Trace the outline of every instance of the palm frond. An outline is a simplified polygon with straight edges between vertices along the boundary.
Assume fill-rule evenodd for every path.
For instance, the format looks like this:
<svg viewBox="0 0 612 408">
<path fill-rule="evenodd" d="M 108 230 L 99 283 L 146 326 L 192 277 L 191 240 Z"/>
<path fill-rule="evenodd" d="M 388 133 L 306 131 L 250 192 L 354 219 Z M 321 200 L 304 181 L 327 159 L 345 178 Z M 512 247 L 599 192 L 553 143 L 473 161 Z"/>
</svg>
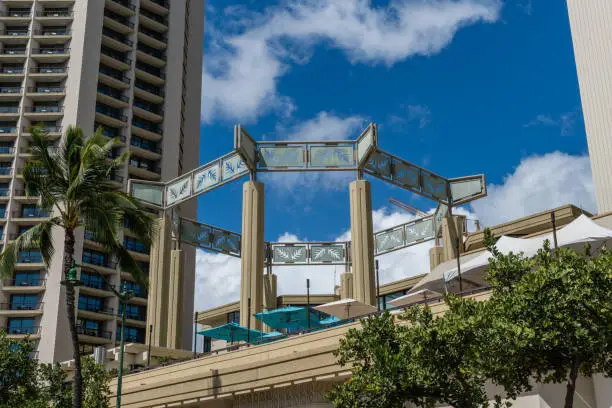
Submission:
<svg viewBox="0 0 612 408">
<path fill-rule="evenodd" d="M 141 285 L 148 288 L 148 271 L 143 271 L 139 264 L 132 256 L 129 252 L 123 245 L 120 244 L 112 248 L 112 252 L 117 260 L 122 271 L 126 272 L 131 274 L 134 279 Z"/>
<path fill-rule="evenodd" d="M 19 260 L 19 256 L 22 251 L 39 251 L 44 264 L 48 266 L 54 253 L 54 248 L 51 233 L 53 227 L 61 224 L 61 218 L 54 218 L 35 225 L 23 233 L 14 241 L 10 243 L 0 255 L 0 276 L 6 277 L 12 275 L 16 264 Z"/>
</svg>

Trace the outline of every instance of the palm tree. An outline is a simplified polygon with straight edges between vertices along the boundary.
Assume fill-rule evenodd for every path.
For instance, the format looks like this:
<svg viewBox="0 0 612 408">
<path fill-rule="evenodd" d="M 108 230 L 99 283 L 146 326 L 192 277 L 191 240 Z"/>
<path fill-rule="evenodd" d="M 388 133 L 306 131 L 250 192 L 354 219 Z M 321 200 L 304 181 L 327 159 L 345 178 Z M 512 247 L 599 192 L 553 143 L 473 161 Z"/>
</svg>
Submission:
<svg viewBox="0 0 612 408">
<path fill-rule="evenodd" d="M 25 166 L 23 172 L 26 195 L 38 197 L 37 207 L 51 214 L 51 218 L 36 225 L 24 232 L 0 254 L 0 276 L 11 276 L 21 251 L 38 250 L 46 267 L 50 263 L 56 243 L 52 238 L 52 230 L 64 230 L 63 257 L 63 274 L 64 280 L 74 261 L 75 233 L 80 227 L 93 234 L 94 239 L 103 245 L 108 253 L 116 258 L 122 270 L 131 273 L 138 282 L 145 283 L 146 277 L 144 272 L 119 240 L 118 233 L 126 222 L 130 227 L 131 232 L 146 245 L 150 245 L 154 235 L 155 216 L 146 210 L 141 203 L 125 193 L 116 190 L 110 180 L 114 172 L 123 166 L 130 153 L 126 153 L 116 158 L 110 158 L 111 150 L 117 146 L 118 140 L 109 140 L 101 134 L 101 129 L 85 141 L 81 128 L 69 126 L 58 147 L 50 147 L 44 131 L 38 127 L 32 128 L 31 159 Z M 66 285 L 66 304 L 75 365 L 73 407 L 82 408 L 82 382 L 78 335 L 75 317 L 75 290 L 73 285 Z"/>
</svg>

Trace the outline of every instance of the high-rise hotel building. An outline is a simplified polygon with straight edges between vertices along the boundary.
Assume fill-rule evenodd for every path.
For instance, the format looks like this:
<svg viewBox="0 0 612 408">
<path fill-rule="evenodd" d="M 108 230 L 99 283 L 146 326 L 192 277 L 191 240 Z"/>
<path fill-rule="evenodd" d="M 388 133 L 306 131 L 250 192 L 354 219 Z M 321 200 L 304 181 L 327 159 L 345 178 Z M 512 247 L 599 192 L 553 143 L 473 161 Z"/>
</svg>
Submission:
<svg viewBox="0 0 612 408">
<path fill-rule="evenodd" d="M 5 246 L 21 232 L 48 216 L 36 208 L 36 198 L 25 198 L 21 172 L 28 155 L 30 125 L 41 124 L 46 128 L 51 143 L 57 143 L 67 125 L 80 126 L 86 134 L 100 127 L 108 138 L 119 138 L 121 142 L 114 155 L 130 151 L 130 161 L 112 179 L 119 188 L 125 188 L 129 178 L 157 181 L 171 179 L 198 165 L 204 6 L 204 0 L 0 0 L 0 219 L 1 245 Z M 57 230 L 54 237 L 56 253 L 49 268 L 45 269 L 38 252 L 22 252 L 13 276 L 3 280 L 0 290 L 0 327 L 15 337 L 29 336 L 38 342 L 38 357 L 43 361 L 64 361 L 72 358 L 61 268 L 63 233 Z M 79 277 L 83 285 L 78 288 L 77 319 L 83 353 L 91 353 L 95 345 L 115 346 L 120 328 L 118 301 L 97 273 L 83 269 Z M 148 297 L 146 288 L 139 287 L 128 274 L 122 273 L 115 263 L 86 231 L 82 231 L 77 242 L 76 260 L 104 275 L 114 286 L 132 288 L 136 295 L 129 303 L 125 330 L 127 341 L 146 343 Z M 192 316 L 195 260 L 194 249 L 185 249 L 182 306 L 184 316 Z M 147 271 L 149 263 L 149 250 L 126 230 L 121 234 L 125 244 Z M 191 321 L 185 321 L 181 331 L 182 347 L 191 348 Z M 195 218 L 195 202 L 182 207 L 182 214 Z"/>
<path fill-rule="evenodd" d="M 567 0 L 575 56 L 587 138 L 598 212 L 601 214 L 612 211 L 612 24 L 612 0 Z"/>
</svg>

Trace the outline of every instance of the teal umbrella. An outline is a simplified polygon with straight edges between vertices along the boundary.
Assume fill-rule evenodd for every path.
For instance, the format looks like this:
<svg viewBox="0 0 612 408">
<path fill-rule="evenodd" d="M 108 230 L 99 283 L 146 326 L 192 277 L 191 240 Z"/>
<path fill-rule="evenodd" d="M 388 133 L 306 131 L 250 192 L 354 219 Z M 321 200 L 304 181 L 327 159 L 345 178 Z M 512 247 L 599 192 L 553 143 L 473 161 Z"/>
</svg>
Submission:
<svg viewBox="0 0 612 408">
<path fill-rule="evenodd" d="M 315 327 L 320 325 L 319 316 L 311 311 L 307 311 L 307 307 L 288 306 L 254 314 L 254 317 L 274 329 L 284 329 L 303 330 L 308 329 L 309 323 L 308 318 L 308 314 L 310 314 L 310 327 Z"/>
<path fill-rule="evenodd" d="M 254 329 L 250 329 L 233 322 L 231 322 L 226 324 L 198 332 L 198 334 L 215 339 L 224 340 L 231 343 L 241 341 L 254 342 L 263 339 L 266 334 L 260 331 Z"/>
</svg>

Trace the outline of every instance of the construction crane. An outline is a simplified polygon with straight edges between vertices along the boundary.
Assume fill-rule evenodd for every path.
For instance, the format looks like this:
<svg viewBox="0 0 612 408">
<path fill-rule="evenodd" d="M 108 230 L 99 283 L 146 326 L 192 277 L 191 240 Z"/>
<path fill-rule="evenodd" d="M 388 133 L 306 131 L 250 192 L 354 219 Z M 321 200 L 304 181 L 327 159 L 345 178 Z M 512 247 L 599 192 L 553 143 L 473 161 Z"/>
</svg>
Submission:
<svg viewBox="0 0 612 408">
<path fill-rule="evenodd" d="M 421 217 L 427 216 L 428 214 L 410 205 L 398 200 L 394 198 L 391 198 L 388 200 L 390 204 L 394 205 L 399 208 L 416 215 L 416 216 Z"/>
</svg>

